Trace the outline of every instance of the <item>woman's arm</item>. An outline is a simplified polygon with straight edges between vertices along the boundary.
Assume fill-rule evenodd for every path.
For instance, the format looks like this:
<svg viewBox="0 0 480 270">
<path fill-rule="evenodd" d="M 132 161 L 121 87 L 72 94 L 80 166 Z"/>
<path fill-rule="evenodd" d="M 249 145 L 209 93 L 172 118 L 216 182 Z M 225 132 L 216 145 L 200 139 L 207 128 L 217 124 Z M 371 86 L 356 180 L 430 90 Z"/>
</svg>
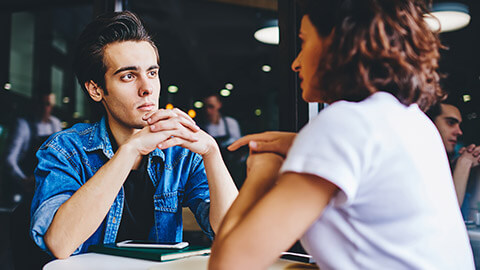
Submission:
<svg viewBox="0 0 480 270">
<path fill-rule="evenodd" d="M 338 188 L 330 182 L 314 175 L 291 173 L 287 173 L 281 176 L 277 184 L 253 205 L 245 207 L 239 199 L 233 205 L 231 210 L 242 208 L 246 210 L 238 216 L 234 216 L 235 220 L 229 229 L 224 232 L 223 227 L 230 222 L 230 213 L 226 216 L 219 235 L 215 239 L 209 264 L 209 269 L 264 269 L 270 265 L 279 257 L 281 252 L 289 248 L 311 225 L 321 214 Z M 250 175 L 247 181 L 251 181 L 257 177 Z M 240 193 L 242 196 L 243 188 Z"/>
</svg>

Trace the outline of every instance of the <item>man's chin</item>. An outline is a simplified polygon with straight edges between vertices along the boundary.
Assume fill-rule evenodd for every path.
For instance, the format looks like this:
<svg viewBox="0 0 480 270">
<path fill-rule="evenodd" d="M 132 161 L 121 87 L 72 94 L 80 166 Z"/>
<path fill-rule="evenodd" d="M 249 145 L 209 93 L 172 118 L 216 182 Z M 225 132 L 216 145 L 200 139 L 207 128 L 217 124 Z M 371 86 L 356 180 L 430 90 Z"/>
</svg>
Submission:
<svg viewBox="0 0 480 270">
<path fill-rule="evenodd" d="M 142 123 L 135 123 L 132 127 L 132 128 L 137 129 L 142 129 L 149 124 L 145 121 L 140 122 Z"/>
</svg>

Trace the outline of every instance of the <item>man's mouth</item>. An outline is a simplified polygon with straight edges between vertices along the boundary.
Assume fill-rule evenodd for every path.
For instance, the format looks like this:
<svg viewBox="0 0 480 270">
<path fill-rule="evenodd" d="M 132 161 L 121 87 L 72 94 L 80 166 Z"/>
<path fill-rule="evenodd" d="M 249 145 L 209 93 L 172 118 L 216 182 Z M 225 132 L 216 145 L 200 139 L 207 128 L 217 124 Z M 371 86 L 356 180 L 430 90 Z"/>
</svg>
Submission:
<svg viewBox="0 0 480 270">
<path fill-rule="evenodd" d="M 155 104 L 153 103 L 145 103 L 137 107 L 138 110 L 145 111 L 150 111 L 154 109 L 155 108 Z"/>
</svg>

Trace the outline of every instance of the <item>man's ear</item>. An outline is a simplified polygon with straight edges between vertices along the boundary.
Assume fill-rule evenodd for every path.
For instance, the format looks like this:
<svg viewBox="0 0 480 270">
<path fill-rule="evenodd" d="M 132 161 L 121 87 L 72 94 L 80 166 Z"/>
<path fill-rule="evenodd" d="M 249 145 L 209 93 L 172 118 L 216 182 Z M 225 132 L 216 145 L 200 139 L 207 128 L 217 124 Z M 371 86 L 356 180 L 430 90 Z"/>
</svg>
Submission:
<svg viewBox="0 0 480 270">
<path fill-rule="evenodd" d="M 103 96 L 103 91 L 96 83 L 91 80 L 87 82 L 85 82 L 85 88 L 86 88 L 89 95 L 94 101 L 99 102 L 102 100 Z"/>
</svg>

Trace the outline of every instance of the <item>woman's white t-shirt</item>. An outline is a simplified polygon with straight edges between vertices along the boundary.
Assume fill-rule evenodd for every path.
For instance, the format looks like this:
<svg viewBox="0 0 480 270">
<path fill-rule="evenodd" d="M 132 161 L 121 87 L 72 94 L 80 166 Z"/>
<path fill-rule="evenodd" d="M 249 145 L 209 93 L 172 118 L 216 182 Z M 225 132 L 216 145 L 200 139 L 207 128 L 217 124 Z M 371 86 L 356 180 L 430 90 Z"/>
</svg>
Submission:
<svg viewBox="0 0 480 270">
<path fill-rule="evenodd" d="M 312 225 L 301 239 L 304 247 L 314 258 L 321 269 L 474 269 L 473 258 L 466 231 L 459 209 L 445 150 L 438 132 L 433 124 L 415 104 L 408 107 L 402 104 L 390 93 L 379 92 L 360 102 L 337 101 L 320 113 L 314 120 L 301 130 L 289 152 L 281 172 L 296 172 L 316 175 L 335 184 L 339 190 L 318 220 Z"/>
</svg>

